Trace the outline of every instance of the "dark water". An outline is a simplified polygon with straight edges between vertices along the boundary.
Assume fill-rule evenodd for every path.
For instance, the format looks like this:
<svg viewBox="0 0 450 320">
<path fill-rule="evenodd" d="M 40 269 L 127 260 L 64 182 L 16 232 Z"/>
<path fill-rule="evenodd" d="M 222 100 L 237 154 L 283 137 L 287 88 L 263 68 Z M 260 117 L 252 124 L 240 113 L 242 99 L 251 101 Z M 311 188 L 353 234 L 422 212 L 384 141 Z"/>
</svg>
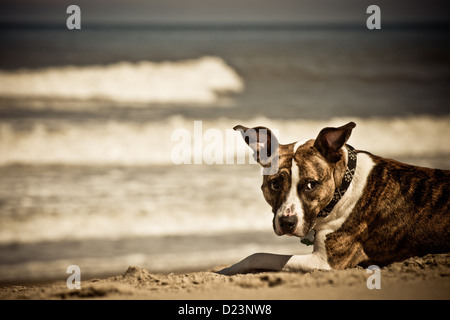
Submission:
<svg viewBox="0 0 450 320">
<path fill-rule="evenodd" d="M 129 104 L 122 106 L 128 110 L 103 110 L 100 116 L 131 118 L 129 120 L 157 118 L 178 114 L 192 118 L 215 118 L 219 116 L 238 118 L 261 116 L 286 119 L 295 118 L 325 119 L 335 116 L 369 117 L 374 116 L 402 116 L 418 114 L 442 115 L 448 113 L 448 92 L 450 76 L 450 42 L 448 29 L 444 27 L 389 27 L 375 32 L 359 27 L 340 27 L 330 26 L 308 27 L 304 26 L 276 27 L 167 27 L 160 26 L 138 27 L 103 27 L 87 26 L 79 31 L 69 31 L 63 28 L 2 28 L 0 36 L 4 49 L 0 54 L 0 68 L 6 70 L 74 65 L 79 66 L 105 65 L 123 61 L 150 61 L 157 62 L 196 59 L 203 56 L 219 56 L 245 80 L 245 90 L 234 99 L 232 108 L 198 108 L 184 104 L 168 108 L 164 106 L 131 110 Z M 86 117 L 96 117 L 96 111 L 92 109 Z M 66 117 L 77 118 L 72 112 Z M 3 117 L 7 117 L 9 111 L 3 111 Z"/>
</svg>

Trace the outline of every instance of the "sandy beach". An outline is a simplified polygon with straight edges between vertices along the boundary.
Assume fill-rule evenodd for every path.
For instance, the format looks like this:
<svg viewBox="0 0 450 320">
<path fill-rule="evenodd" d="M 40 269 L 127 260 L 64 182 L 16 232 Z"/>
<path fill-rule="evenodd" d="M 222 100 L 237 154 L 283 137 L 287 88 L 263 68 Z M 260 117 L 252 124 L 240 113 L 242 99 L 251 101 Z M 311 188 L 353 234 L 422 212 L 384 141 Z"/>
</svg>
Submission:
<svg viewBox="0 0 450 320">
<path fill-rule="evenodd" d="M 98 278 L 81 281 L 81 289 L 68 289 L 64 280 L 40 285 L 2 286 L 0 290 L 0 299 L 6 300 L 25 299 L 138 299 L 190 300 L 201 299 L 212 300 L 247 299 L 283 300 L 323 299 L 450 299 L 450 254 L 436 254 L 423 257 L 416 257 L 381 268 L 380 278 L 381 282 L 381 289 L 367 289 L 367 279 L 372 275 L 362 268 L 327 271 L 314 271 L 306 274 L 278 272 L 268 272 L 230 276 L 215 274 L 222 266 L 204 272 L 156 274 L 135 266 L 130 266 L 123 274 L 107 278 Z"/>
</svg>

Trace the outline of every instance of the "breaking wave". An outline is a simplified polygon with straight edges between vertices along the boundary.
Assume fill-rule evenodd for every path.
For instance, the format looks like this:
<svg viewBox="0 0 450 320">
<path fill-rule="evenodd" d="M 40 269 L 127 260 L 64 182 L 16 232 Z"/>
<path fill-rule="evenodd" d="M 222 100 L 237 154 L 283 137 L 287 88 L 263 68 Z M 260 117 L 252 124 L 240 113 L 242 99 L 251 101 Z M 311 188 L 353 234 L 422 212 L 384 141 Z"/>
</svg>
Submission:
<svg viewBox="0 0 450 320">
<path fill-rule="evenodd" d="M 235 125 L 240 124 L 251 127 L 261 125 L 266 126 L 273 130 L 278 130 L 280 143 L 288 143 L 309 138 L 314 138 L 324 126 L 339 126 L 353 120 L 357 125 L 349 141 L 355 148 L 368 151 L 378 155 L 391 157 L 402 156 L 440 156 L 450 154 L 450 145 L 442 140 L 450 135 L 450 116 L 439 117 L 419 116 L 404 118 L 335 118 L 328 121 L 316 120 L 274 120 L 262 117 L 246 120 L 237 120 L 226 118 L 203 121 L 201 127 L 203 148 L 194 148 L 194 121 L 180 116 L 173 116 L 161 121 L 138 123 L 113 121 L 86 123 L 57 122 L 35 123 L 28 128 L 18 128 L 11 123 L 0 122 L 0 166 L 16 163 L 27 164 L 55 164 L 94 165 L 111 164 L 128 165 L 173 164 L 172 155 L 175 146 L 181 144 L 180 140 L 174 139 L 173 133 L 180 129 L 190 133 L 188 144 L 191 148 L 191 159 L 201 159 L 205 152 L 215 148 L 205 134 L 208 130 L 214 129 L 216 142 L 223 151 L 223 162 L 232 157 L 245 155 L 248 160 L 248 148 L 237 133 L 231 130 Z"/>
<path fill-rule="evenodd" d="M 244 86 L 243 81 L 234 69 L 228 65 L 220 57 L 206 56 L 197 59 L 172 62 L 159 62 L 143 61 L 135 63 L 127 62 L 120 62 L 108 65 L 51 67 L 37 70 L 23 69 L 15 71 L 0 71 L 0 96 L 18 98 L 65 99 L 78 100 L 103 100 L 124 103 L 148 104 L 153 103 L 185 103 L 208 104 L 217 102 L 222 92 L 240 93 Z"/>
</svg>

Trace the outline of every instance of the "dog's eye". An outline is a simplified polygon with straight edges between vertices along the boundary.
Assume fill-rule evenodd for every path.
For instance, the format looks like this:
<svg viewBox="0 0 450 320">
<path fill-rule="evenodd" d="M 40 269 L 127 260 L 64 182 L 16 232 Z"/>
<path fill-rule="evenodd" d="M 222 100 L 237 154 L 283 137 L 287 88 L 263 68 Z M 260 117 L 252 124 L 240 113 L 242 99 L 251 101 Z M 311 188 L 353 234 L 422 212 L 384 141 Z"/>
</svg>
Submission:
<svg viewBox="0 0 450 320">
<path fill-rule="evenodd" d="M 272 180 L 270 183 L 270 188 L 275 191 L 278 191 L 280 188 L 280 182 L 277 180 Z"/>
<path fill-rule="evenodd" d="M 317 182 L 315 181 L 311 181 L 307 183 L 306 188 L 307 191 L 311 191 L 316 188 L 317 184 Z"/>
</svg>

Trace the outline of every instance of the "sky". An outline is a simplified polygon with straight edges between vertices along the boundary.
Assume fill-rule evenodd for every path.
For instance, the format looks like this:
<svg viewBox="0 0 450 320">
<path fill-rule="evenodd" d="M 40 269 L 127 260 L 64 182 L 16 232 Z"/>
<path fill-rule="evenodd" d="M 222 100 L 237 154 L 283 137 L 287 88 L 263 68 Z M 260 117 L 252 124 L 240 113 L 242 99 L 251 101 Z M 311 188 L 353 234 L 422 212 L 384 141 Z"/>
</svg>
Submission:
<svg viewBox="0 0 450 320">
<path fill-rule="evenodd" d="M 336 23 L 361 23 L 367 19 L 366 8 L 372 4 L 377 4 L 381 9 L 383 23 L 415 23 L 448 22 L 450 17 L 448 0 L 145 0 L 6 0 L 1 0 L 0 5 L 0 22 L 5 23 L 31 24 L 38 23 L 46 23 L 50 24 L 64 22 L 67 18 L 66 8 L 73 3 L 81 8 L 82 23 L 111 24 L 212 24 L 287 24 Z"/>
</svg>

